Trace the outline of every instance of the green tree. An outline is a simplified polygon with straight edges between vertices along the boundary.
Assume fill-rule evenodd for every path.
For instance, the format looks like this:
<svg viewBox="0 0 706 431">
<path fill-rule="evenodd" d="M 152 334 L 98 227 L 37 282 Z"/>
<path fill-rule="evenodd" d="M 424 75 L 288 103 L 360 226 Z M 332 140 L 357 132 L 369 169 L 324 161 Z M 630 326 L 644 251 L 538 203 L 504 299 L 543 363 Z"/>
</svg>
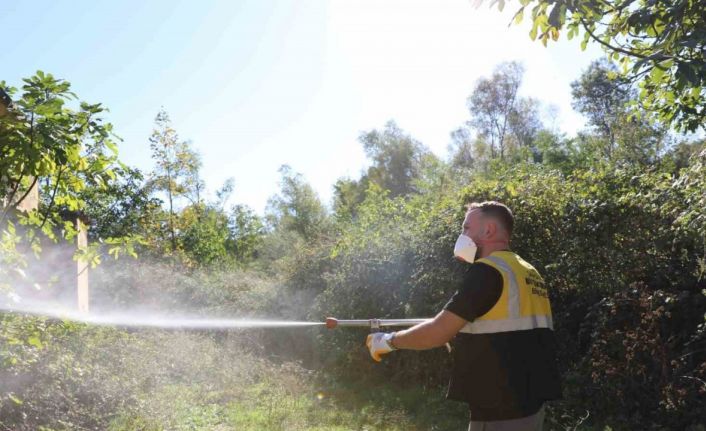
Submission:
<svg viewBox="0 0 706 431">
<path fill-rule="evenodd" d="M 359 139 L 363 146 L 366 155 L 372 163 L 365 175 L 368 182 L 377 184 L 384 190 L 388 190 L 392 197 L 412 194 L 416 192 L 415 181 L 419 179 L 424 162 L 424 157 L 429 154 L 429 150 L 398 127 L 393 121 L 388 121 L 383 131 L 373 130 L 362 133 Z"/>
<path fill-rule="evenodd" d="M 535 145 L 537 152 L 536 162 L 537 162 L 552 168 L 558 169 L 566 174 L 570 173 L 576 168 L 587 164 L 582 158 L 577 148 L 575 139 L 570 139 L 563 135 L 546 129 L 538 131 L 535 141 Z"/>
<path fill-rule="evenodd" d="M 688 167 L 691 159 L 695 159 L 698 154 L 706 149 L 706 139 L 697 140 L 684 140 L 675 144 L 669 150 L 662 158 L 661 162 L 670 168 L 672 172 L 677 173 L 681 170 Z"/>
<path fill-rule="evenodd" d="M 468 172 L 473 169 L 476 161 L 475 160 L 473 146 L 472 135 L 469 129 L 465 127 L 461 127 L 451 132 L 451 142 L 448 147 L 448 152 L 450 156 L 449 162 L 452 169 L 456 171 Z"/>
<path fill-rule="evenodd" d="M 661 151 L 665 150 L 667 131 L 658 123 L 651 123 L 641 116 L 638 107 L 628 105 L 636 96 L 635 91 L 628 80 L 615 74 L 615 67 L 606 61 L 595 61 L 589 67 L 572 85 L 573 107 L 586 116 L 595 134 L 600 138 L 594 142 L 602 158 L 609 160 L 622 160 L 646 164 L 654 162 Z"/>
<path fill-rule="evenodd" d="M 604 61 L 594 61 L 587 70 L 583 72 L 580 78 L 571 84 L 573 101 L 572 106 L 585 116 L 590 124 L 606 141 L 606 146 L 604 152 L 605 157 L 611 158 L 616 146 L 618 130 L 622 118 L 626 117 L 627 104 L 633 95 L 628 81 L 622 77 L 609 78 L 609 73 L 615 73 L 615 67 Z"/>
<path fill-rule="evenodd" d="M 522 154 L 523 150 L 528 150 L 532 155 L 536 155 L 535 140 L 539 132 L 544 126 L 539 115 L 540 102 L 534 98 L 526 97 L 528 98 L 519 97 L 514 108 L 509 115 L 508 122 L 509 130 L 511 138 L 511 152 Z"/>
<path fill-rule="evenodd" d="M 231 236 L 231 248 L 237 260 L 241 262 L 247 262 L 257 257 L 257 251 L 261 245 L 265 235 L 265 227 L 262 219 L 250 208 L 246 205 L 239 204 L 234 206 L 231 210 L 229 217 L 229 228 Z"/>
<path fill-rule="evenodd" d="M 183 225 L 180 240 L 185 254 L 198 266 L 206 266 L 225 263 L 229 260 L 228 247 L 230 236 L 230 232 L 228 228 L 229 221 L 227 215 L 217 208 L 203 205 L 191 205 L 183 210 L 180 216 Z"/>
<path fill-rule="evenodd" d="M 8 298 L 18 299 L 17 292 L 28 286 L 34 292 L 43 288 L 61 273 L 62 268 L 53 267 L 49 247 L 51 243 L 72 240 L 76 232 L 72 223 L 62 220 L 62 212 L 68 210 L 87 213 L 92 209 L 86 195 L 108 193 L 121 169 L 126 168 L 117 160 L 117 148 L 111 125 L 103 119 L 106 110 L 102 105 L 79 102 L 69 82 L 40 71 L 25 80 L 20 90 L 0 84 L 14 100 L 6 115 L 0 116 L 0 293 L 7 293 L 0 298 L 3 306 Z M 0 360 L 4 375 L 36 377 L 57 340 L 66 337 L 75 330 L 73 324 L 3 312 L 0 334 Z M 23 404 L 24 395 L 16 395 L 28 386 L 23 384 L 15 387 L 4 385 L 0 392 L 3 424 L 13 429 L 36 428 L 36 424 L 27 425 L 27 415 L 8 414 L 7 408 Z M 103 240 L 110 247 L 108 251 L 117 255 L 123 251 L 132 254 L 139 237 L 134 234 L 111 230 Z M 98 264 L 101 254 L 101 243 L 94 243 L 77 251 L 75 257 Z M 17 208 L 29 195 L 35 185 L 39 195 L 38 208 L 20 213 Z M 36 419 L 46 414 L 45 404 L 39 403 L 42 407 L 33 409 L 31 416 Z M 78 368 L 67 368 L 67 362 L 56 368 L 63 374 L 70 374 Z M 14 423 L 13 415 L 22 419 Z M 43 394 L 47 389 L 48 385 L 43 385 Z M 7 399 L 14 401 L 8 406 Z"/>
<path fill-rule="evenodd" d="M 514 109 L 519 89 L 524 71 L 522 66 L 515 62 L 500 64 L 495 70 L 491 78 L 482 78 L 477 81 L 473 91 L 467 100 L 467 106 L 471 116 L 468 126 L 472 128 L 489 143 L 492 158 L 498 157 L 504 159 L 506 147 L 506 136 L 508 132 L 510 117 Z"/>
<path fill-rule="evenodd" d="M 86 188 L 89 181 L 96 187 L 104 187 L 114 176 L 113 168 L 117 161 L 117 150 L 111 124 L 103 121 L 102 116 L 105 111 L 101 104 L 80 103 L 78 109 L 74 109 L 66 103 L 78 98 L 70 89 L 70 83 L 39 71 L 34 76 L 25 79 L 20 98 L 14 102 L 10 114 L 0 119 L 0 189 L 3 193 L 3 216 L 16 207 L 27 197 L 31 188 L 40 182 L 42 198 L 46 205 L 41 214 L 41 223 L 46 224 L 57 204 L 66 206 L 72 210 L 82 209 L 83 204 L 75 194 Z M 10 97 L 16 95 L 17 90 L 0 81 L 0 87 L 5 87 Z"/>
<path fill-rule="evenodd" d="M 498 158 L 502 160 L 507 156 L 511 155 L 522 158 L 528 158 L 529 154 L 523 154 L 524 149 L 534 151 L 532 145 L 538 131 L 543 127 L 538 112 L 539 104 L 536 100 L 529 98 L 523 98 L 518 95 L 524 72 L 524 68 L 516 62 L 498 64 L 490 78 L 483 77 L 477 81 L 473 91 L 467 99 L 467 105 L 471 118 L 465 125 L 475 132 L 477 142 L 489 146 L 489 155 L 491 159 Z"/>
<path fill-rule="evenodd" d="M 13 255 L 17 243 L 40 253 L 40 236 L 36 231 L 41 230 L 48 239 L 58 240 L 57 233 L 62 233 L 65 239 L 71 239 L 75 233 L 73 226 L 64 222 L 61 214 L 65 209 L 74 212 L 87 209 L 83 195 L 89 188 L 98 192 L 105 191 L 116 177 L 115 169 L 118 165 L 116 139 L 111 124 L 103 120 L 106 109 L 99 103 L 93 104 L 77 101 L 78 97 L 72 92 L 70 83 L 39 70 L 34 76 L 25 79 L 20 91 L 1 82 L 10 98 L 15 99 L 8 113 L 0 118 L 0 196 L 0 227 L 3 233 L 2 250 L 4 258 Z M 138 237 L 132 236 L 105 238 L 114 253 L 124 250 L 134 253 L 133 248 Z M 39 207 L 25 214 L 16 213 L 16 209 L 28 196 L 35 185 L 39 194 Z M 91 259 L 94 264 L 99 261 L 98 244 L 94 244 L 91 248 L 79 250 L 84 259 Z M 23 237 L 9 218 L 17 218 L 24 226 Z M 9 258 L 20 265 L 22 258 Z"/>
<path fill-rule="evenodd" d="M 221 188 L 216 191 L 216 201 L 214 205 L 222 210 L 224 209 L 234 190 L 235 186 L 234 178 L 233 177 L 227 179 L 221 187 Z"/>
<path fill-rule="evenodd" d="M 583 36 L 582 49 L 586 48 L 589 41 L 599 44 L 620 67 L 618 72 L 639 87 L 639 100 L 643 108 L 654 113 L 659 120 L 680 130 L 694 131 L 699 128 L 703 128 L 706 115 L 706 31 L 705 0 L 662 1 L 642 0 L 595 0 L 585 1 L 563 0 L 520 0 L 521 6 L 514 18 L 515 23 L 520 23 L 526 9 L 531 11 L 532 25 L 530 36 L 534 41 L 537 37 L 546 45 L 549 40 L 559 40 L 560 32 L 565 30 L 568 39 L 578 36 Z M 493 4 L 498 2 L 500 9 L 505 5 L 505 0 L 494 0 Z"/>
<path fill-rule="evenodd" d="M 328 223 L 328 216 L 326 210 L 313 189 L 304 179 L 301 174 L 293 172 L 289 166 L 284 165 L 279 170 L 281 175 L 280 184 L 280 192 L 269 199 L 267 206 L 267 220 L 270 227 L 276 231 L 288 231 L 297 233 L 304 239 L 308 241 L 314 240 L 325 231 Z"/>
<path fill-rule="evenodd" d="M 191 147 L 188 141 L 182 141 L 173 127 L 167 112 L 162 109 L 155 118 L 155 127 L 149 139 L 152 157 L 155 161 L 156 165 L 151 175 L 150 184 L 151 189 L 165 194 L 168 206 L 168 218 L 167 222 L 172 251 L 177 249 L 177 221 L 176 206 L 179 199 L 185 199 L 198 206 L 201 202 L 201 192 L 203 188 L 203 183 L 199 177 L 201 162 L 199 155 Z"/>
<path fill-rule="evenodd" d="M 365 189 L 368 183 L 367 177 L 363 177 L 360 181 L 347 178 L 339 178 L 334 185 L 333 208 L 334 213 L 337 219 L 341 221 L 354 219 L 358 213 L 358 208 L 365 198 Z"/>
<path fill-rule="evenodd" d="M 139 233 L 142 237 L 151 235 L 150 229 L 159 217 L 162 201 L 150 195 L 150 191 L 146 188 L 143 174 L 137 169 L 125 166 L 114 169 L 116 178 L 106 184 L 105 188 L 88 187 L 81 192 L 79 196 L 85 204 L 84 212 L 89 222 L 88 236 L 90 240 L 99 240 L 112 237 L 120 237 L 132 235 Z"/>
<path fill-rule="evenodd" d="M 391 197 L 406 196 L 421 193 L 420 186 L 428 183 L 427 175 L 432 167 L 437 165 L 438 160 L 427 148 L 407 134 L 396 125 L 394 121 L 389 121 L 382 131 L 374 129 L 360 134 L 359 139 L 371 164 L 358 180 L 347 178 L 339 179 L 334 186 L 333 210 L 339 220 L 349 220 L 358 216 L 358 208 L 365 198 L 368 189 L 373 185 L 389 192 Z"/>
</svg>

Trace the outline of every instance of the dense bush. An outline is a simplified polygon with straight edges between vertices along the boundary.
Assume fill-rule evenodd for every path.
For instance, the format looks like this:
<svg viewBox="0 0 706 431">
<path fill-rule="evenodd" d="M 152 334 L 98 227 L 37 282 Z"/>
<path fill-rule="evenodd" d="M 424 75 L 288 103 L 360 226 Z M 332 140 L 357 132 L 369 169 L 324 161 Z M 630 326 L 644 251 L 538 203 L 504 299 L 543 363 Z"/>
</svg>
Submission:
<svg viewBox="0 0 706 431">
<path fill-rule="evenodd" d="M 699 292 L 684 291 L 673 293 L 650 289 L 645 284 L 638 283 L 606 297 L 590 308 L 579 333 L 580 342 L 586 345 L 586 355 L 578 360 L 566 390 L 571 401 L 582 400 L 581 407 L 602 414 L 596 420 L 599 424 L 609 418 L 615 424 L 627 429 L 634 429 L 645 423 L 658 423 L 673 429 L 684 429 L 693 424 L 703 424 L 706 419 L 703 402 L 706 391 L 706 356 L 704 352 L 706 341 L 703 312 L 706 308 L 706 297 Z"/>
<path fill-rule="evenodd" d="M 232 331 L 215 334 L 149 330 L 129 331 L 91 327 L 6 314 L 1 320 L 0 341 L 4 347 L 0 355 L 3 365 L 0 405 L 0 429 L 18 431 L 32 430 L 55 431 L 82 430 L 140 431 L 233 429 L 242 430 L 327 430 L 374 429 L 394 431 L 427 430 L 433 425 L 453 429 L 461 427 L 466 418 L 445 406 L 440 391 L 423 391 L 411 388 L 402 395 L 396 390 L 379 386 L 371 393 L 372 387 L 320 376 L 292 361 L 276 363 L 264 357 L 265 350 L 250 331 Z M 27 344 L 13 336 L 30 332 L 30 328 L 41 330 Z M 434 411 L 419 415 L 421 407 L 434 406 Z"/>
<path fill-rule="evenodd" d="M 437 313 L 452 294 L 464 266 L 452 259 L 453 242 L 458 234 L 466 201 L 500 200 L 514 210 L 517 220 L 513 248 L 537 267 L 549 282 L 560 348 L 560 366 L 567 381 L 567 390 L 561 408 L 580 416 L 582 407 L 592 413 L 586 423 L 605 423 L 628 429 L 647 422 L 675 428 L 705 423 L 703 410 L 696 407 L 704 402 L 704 317 L 706 313 L 704 259 L 706 248 L 704 205 L 704 153 L 693 158 L 690 167 L 676 175 L 655 169 L 641 170 L 627 166 L 607 166 L 568 175 L 536 166 L 513 166 L 492 176 L 476 177 L 460 194 L 391 199 L 371 190 L 359 210 L 358 218 L 344 228 L 335 246 L 323 245 L 330 250 L 330 261 L 315 283 L 327 286 L 318 296 L 312 315 L 334 315 L 340 318 L 430 317 Z M 448 356 L 441 350 L 421 353 L 399 352 L 386 358 L 382 366 L 373 365 L 360 350 L 362 331 L 342 331 L 320 339 L 322 349 L 331 352 L 329 365 L 340 374 L 365 376 L 376 375 L 440 386 L 447 377 Z M 631 305 L 605 312 L 604 305 L 628 300 Z M 292 278 L 317 277 L 294 271 Z M 667 298 L 671 305 L 660 303 L 656 298 Z"/>
<path fill-rule="evenodd" d="M 149 414 L 150 410 L 149 394 L 154 394 L 171 385 L 185 384 L 206 387 L 244 386 L 267 374 L 265 365 L 247 353 L 246 345 L 231 337 L 227 342 L 217 343 L 211 339 L 198 334 L 168 333 L 149 331 L 130 333 L 116 329 L 87 327 L 68 323 L 10 315 L 2 317 L 2 329 L 0 336 L 4 345 L 10 347 L 3 350 L 0 358 L 3 362 L 3 396 L 0 402 L 0 425 L 5 429 L 20 430 L 53 429 L 106 429 L 108 424 L 119 412 Z M 12 336 L 23 331 L 29 326 L 42 329 L 35 338 L 26 343 Z M 238 359 L 224 361 L 228 357 Z"/>
</svg>

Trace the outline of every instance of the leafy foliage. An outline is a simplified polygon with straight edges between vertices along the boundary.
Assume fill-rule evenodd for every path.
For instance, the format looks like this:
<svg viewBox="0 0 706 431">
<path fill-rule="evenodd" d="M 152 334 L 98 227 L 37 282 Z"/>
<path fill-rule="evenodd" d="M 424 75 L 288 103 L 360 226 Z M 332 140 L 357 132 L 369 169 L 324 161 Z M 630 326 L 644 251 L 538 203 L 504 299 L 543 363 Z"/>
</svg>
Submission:
<svg viewBox="0 0 706 431">
<path fill-rule="evenodd" d="M 234 206 L 231 210 L 231 214 L 229 218 L 229 228 L 232 233 L 231 242 L 231 246 L 234 251 L 236 259 L 243 261 L 251 260 L 257 256 L 257 251 L 261 245 L 265 234 L 265 227 L 262 220 L 252 209 L 245 205 L 240 204 Z"/>
<path fill-rule="evenodd" d="M 67 206 L 71 210 L 79 210 L 83 205 L 74 194 L 86 188 L 88 184 L 101 187 L 114 178 L 112 167 L 116 160 L 117 148 L 113 139 L 112 125 L 104 122 L 101 116 L 106 110 L 99 104 L 90 104 L 82 101 L 78 110 L 71 109 L 66 103 L 77 98 L 70 90 L 70 83 L 39 71 L 35 76 L 25 79 L 19 99 L 14 101 L 12 113 L 0 119 L 0 153 L 4 156 L 0 160 L 0 189 L 5 192 L 7 207 L 14 208 L 26 197 L 30 186 L 40 182 L 43 190 L 47 192 L 45 200 L 50 210 L 55 204 Z M 18 90 L 14 88 L 8 88 L 9 96 L 14 96 Z M 46 210 L 42 217 L 47 218 L 50 211 Z M 3 81 L 0 86 L 6 87 Z"/>
<path fill-rule="evenodd" d="M 572 400 L 584 400 L 581 407 L 603 412 L 619 427 L 629 429 L 648 422 L 670 424 L 672 428 L 684 428 L 690 424 L 702 423 L 706 419 L 700 406 L 706 393 L 706 387 L 703 383 L 706 375 L 706 363 L 696 350 L 706 343 L 706 335 L 703 329 L 703 314 L 698 312 L 706 307 L 706 299 L 700 292 L 684 291 L 673 293 L 649 289 L 643 284 L 634 284 L 629 288 L 615 293 L 591 306 L 579 331 L 579 339 L 586 349 L 586 356 L 579 360 L 577 369 L 570 374 L 571 384 L 568 388 Z"/>
<path fill-rule="evenodd" d="M 293 172 L 289 166 L 285 165 L 280 168 L 281 178 L 280 184 L 281 194 L 274 195 L 268 202 L 268 224 L 276 231 L 289 231 L 299 235 L 306 240 L 314 240 L 325 231 L 327 217 L 326 210 L 313 189 L 303 178 L 300 174 Z"/>
<path fill-rule="evenodd" d="M 151 196 L 150 191 L 145 187 L 143 174 L 137 169 L 126 167 L 114 168 L 116 178 L 103 188 L 88 187 L 81 192 L 78 197 L 85 203 L 83 212 L 89 223 L 88 233 L 90 241 L 98 241 L 109 238 L 118 237 L 125 237 L 137 234 L 143 237 L 151 235 L 147 228 L 149 221 L 155 219 L 161 211 L 161 200 Z"/>
<path fill-rule="evenodd" d="M 615 69 L 610 63 L 597 61 L 591 64 L 578 80 L 572 83 L 572 95 L 574 99 L 574 108 L 588 117 L 589 123 L 597 131 L 597 154 L 599 159 L 617 160 L 646 165 L 656 162 L 658 154 L 667 147 L 666 137 L 667 133 L 664 127 L 658 124 L 652 124 L 639 116 L 635 109 L 629 106 L 629 102 L 636 97 L 636 92 L 625 78 L 615 76 Z"/>
<path fill-rule="evenodd" d="M 3 240 L 0 244 L 0 272 L 3 280 L 11 279 L 7 275 L 27 266 L 27 255 L 39 256 L 43 246 L 53 242 L 73 240 L 77 232 L 74 220 L 87 208 L 83 194 L 109 189 L 116 179 L 117 148 L 111 124 L 102 120 L 106 110 L 101 104 L 79 103 L 77 109 L 70 103 L 77 98 L 68 82 L 38 70 L 35 76 L 25 79 L 20 94 L 16 88 L 7 87 L 8 94 L 16 99 L 7 115 L 0 117 L 0 193 L 3 197 L 0 213 L 0 226 Z M 128 235 L 117 235 L 104 238 L 109 250 L 114 254 L 125 253 L 134 254 L 134 248 L 141 240 L 138 234 L 133 233 Z M 100 262 L 101 245 L 97 243 L 77 251 L 76 257 L 95 265 Z M 31 194 L 34 189 L 38 192 L 38 208 L 23 212 L 16 210 Z M 67 214 L 71 215 L 71 220 L 67 220 Z"/>
<path fill-rule="evenodd" d="M 521 0 L 521 7 L 515 15 L 514 22 L 520 23 L 526 10 L 531 13 L 532 27 L 529 35 L 534 40 L 539 38 L 546 47 L 548 40 L 558 41 L 561 31 L 565 31 L 568 38 L 583 36 L 582 49 L 586 48 L 589 41 L 599 44 L 620 67 L 620 74 L 639 85 L 639 100 L 646 110 L 655 114 L 659 120 L 682 130 L 694 131 L 703 127 L 706 114 L 704 91 L 706 80 L 706 57 L 703 52 L 706 45 L 706 18 L 703 13 L 706 3 L 702 0 L 663 1 L 635 0 L 626 1 L 614 0 L 601 1 L 548 0 Z M 496 1 L 502 10 L 505 0 Z"/>
<path fill-rule="evenodd" d="M 516 124 L 520 122 L 521 112 L 518 108 L 518 92 L 524 71 L 523 67 L 515 62 L 499 65 L 495 70 L 492 77 L 479 79 L 472 93 L 468 98 L 467 103 L 471 118 L 469 123 L 490 146 L 490 154 L 492 158 L 498 157 L 504 159 L 507 152 L 506 136 L 510 134 L 510 128 L 514 117 Z"/>
<path fill-rule="evenodd" d="M 577 423 L 587 407 L 599 417 L 589 423 L 618 425 L 630 428 L 644 425 L 645 421 L 679 429 L 704 420 L 691 409 L 703 399 L 703 334 L 706 305 L 701 291 L 704 287 L 704 244 L 701 198 L 704 187 L 702 156 L 693 157 L 690 168 L 675 176 L 657 169 L 647 170 L 628 166 L 573 170 L 570 175 L 531 164 L 498 167 L 492 175 L 474 177 L 471 183 L 458 193 L 449 188 L 445 197 L 423 195 L 415 199 L 391 199 L 371 189 L 360 206 L 358 219 L 348 226 L 331 250 L 332 262 L 321 276 L 325 284 L 312 317 L 331 314 L 343 318 L 390 317 L 430 317 L 437 313 L 452 294 L 464 268 L 450 257 L 462 217 L 464 202 L 494 199 L 507 203 L 514 210 L 517 221 L 513 248 L 539 268 L 550 285 L 560 347 L 560 361 L 568 386 L 567 399 L 555 407 Z M 380 374 L 388 378 L 441 386 L 447 377 L 443 371 L 449 358 L 441 351 L 420 353 L 399 352 L 389 357 L 381 367 L 373 367 L 366 356 L 355 353 L 362 334 L 338 333 L 321 340 L 322 348 L 331 353 L 331 369 L 346 376 Z M 621 297 L 639 285 L 640 299 L 629 312 L 634 318 L 624 320 L 628 311 L 602 314 L 604 329 L 594 329 L 596 305 Z M 669 314 L 663 314 L 649 297 L 674 297 Z M 642 386 L 642 369 L 655 391 L 637 393 Z M 650 399 L 650 403 L 640 403 L 639 414 L 628 416 L 621 412 L 636 411 L 635 400 Z M 593 393 L 603 394 L 589 406 L 583 401 Z M 615 336 L 614 328 L 620 327 L 632 337 Z M 684 235 L 684 217 L 688 217 L 691 235 Z M 620 381 L 603 374 L 614 368 Z M 658 362 L 649 352 L 663 352 Z M 664 367 L 678 367 L 664 375 Z M 626 357 L 625 349 L 639 353 Z"/>
<path fill-rule="evenodd" d="M 383 131 L 372 130 L 361 134 L 360 139 L 366 154 L 372 163 L 365 176 L 369 182 L 377 185 L 381 188 L 389 191 L 392 197 L 411 194 L 415 191 L 414 184 L 415 179 L 419 178 L 424 164 L 424 156 L 430 152 L 420 143 L 404 133 L 394 122 L 390 120 Z"/>
<path fill-rule="evenodd" d="M 168 226 L 172 251 L 178 250 L 177 235 L 178 228 L 175 212 L 178 199 L 187 198 L 192 204 L 197 205 L 201 204 L 200 192 L 203 188 L 203 184 L 199 177 L 199 171 L 201 163 L 198 153 L 191 149 L 188 142 L 180 140 L 176 131 L 172 128 L 170 119 L 166 111 L 162 110 L 158 114 L 155 120 L 156 126 L 150 138 L 150 147 L 152 151 L 152 157 L 156 163 L 155 169 L 150 179 L 150 189 L 165 193 L 168 205 Z"/>
</svg>

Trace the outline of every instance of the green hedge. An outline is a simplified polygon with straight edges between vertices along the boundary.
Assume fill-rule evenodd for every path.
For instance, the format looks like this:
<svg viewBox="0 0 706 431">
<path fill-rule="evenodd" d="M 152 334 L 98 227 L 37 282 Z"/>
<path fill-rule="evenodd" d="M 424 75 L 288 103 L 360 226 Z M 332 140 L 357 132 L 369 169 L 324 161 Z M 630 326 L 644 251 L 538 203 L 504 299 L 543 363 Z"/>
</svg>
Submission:
<svg viewBox="0 0 706 431">
<path fill-rule="evenodd" d="M 491 176 L 473 178 L 461 192 L 391 199 L 378 190 L 370 190 L 356 220 L 341 228 L 335 242 L 321 245 L 330 253 L 317 261 L 318 274 L 305 265 L 291 274 L 298 287 L 305 278 L 319 289 L 311 318 L 332 315 L 341 318 L 429 317 L 436 314 L 452 294 L 465 267 L 451 257 L 464 212 L 464 204 L 471 201 L 496 200 L 506 203 L 516 214 L 516 227 L 512 248 L 537 267 L 549 283 L 560 349 L 560 367 L 567 383 L 564 400 L 557 404 L 562 413 L 578 419 L 590 411 L 588 422 L 629 428 L 650 423 L 674 429 L 705 423 L 703 404 L 706 387 L 706 340 L 704 336 L 706 255 L 706 151 L 691 159 L 689 167 L 676 174 L 660 170 L 617 165 L 566 174 L 534 165 L 510 166 Z M 378 366 L 360 353 L 364 331 L 342 330 L 319 337 L 320 348 L 329 353 L 327 364 L 333 372 L 363 378 L 374 376 L 423 385 L 443 385 L 448 377 L 448 355 L 441 349 L 424 353 L 396 352 Z M 657 298 L 672 298 L 667 312 L 663 305 Z M 628 301 L 625 306 L 610 308 L 615 302 Z"/>
</svg>

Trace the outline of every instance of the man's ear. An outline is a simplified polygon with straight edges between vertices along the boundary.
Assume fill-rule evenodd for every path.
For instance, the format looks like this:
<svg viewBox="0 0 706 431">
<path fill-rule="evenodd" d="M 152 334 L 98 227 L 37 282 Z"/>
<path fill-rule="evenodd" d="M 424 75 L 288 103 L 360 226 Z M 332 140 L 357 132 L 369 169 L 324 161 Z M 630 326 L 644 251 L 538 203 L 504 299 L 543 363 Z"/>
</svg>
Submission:
<svg viewBox="0 0 706 431">
<path fill-rule="evenodd" d="M 497 226 L 495 222 L 489 221 L 486 225 L 485 231 L 486 235 L 486 237 L 490 238 L 494 236 L 497 231 Z"/>
</svg>

